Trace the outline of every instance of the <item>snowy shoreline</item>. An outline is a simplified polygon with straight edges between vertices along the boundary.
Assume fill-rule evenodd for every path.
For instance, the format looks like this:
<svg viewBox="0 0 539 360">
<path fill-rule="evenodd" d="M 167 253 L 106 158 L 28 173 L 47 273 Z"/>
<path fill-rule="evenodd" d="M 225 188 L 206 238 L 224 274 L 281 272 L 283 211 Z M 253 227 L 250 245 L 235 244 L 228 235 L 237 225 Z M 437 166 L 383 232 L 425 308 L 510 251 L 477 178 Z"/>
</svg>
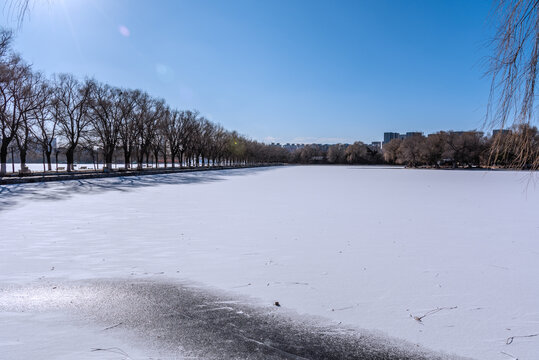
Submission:
<svg viewBox="0 0 539 360">
<path fill-rule="evenodd" d="M 0 177 L 0 185 L 20 184 L 46 182 L 64 181 L 93 179 L 117 177 L 121 177 L 168 174 L 196 172 L 238 169 L 258 168 L 274 166 L 282 166 L 282 164 L 257 164 L 255 165 L 214 166 L 210 167 L 169 167 L 151 168 L 151 167 L 140 169 L 135 168 L 133 169 L 116 170 L 107 172 L 96 170 L 87 170 L 68 172 L 64 171 L 58 172 L 38 172 L 22 175 L 10 174 L 4 177 Z"/>
</svg>

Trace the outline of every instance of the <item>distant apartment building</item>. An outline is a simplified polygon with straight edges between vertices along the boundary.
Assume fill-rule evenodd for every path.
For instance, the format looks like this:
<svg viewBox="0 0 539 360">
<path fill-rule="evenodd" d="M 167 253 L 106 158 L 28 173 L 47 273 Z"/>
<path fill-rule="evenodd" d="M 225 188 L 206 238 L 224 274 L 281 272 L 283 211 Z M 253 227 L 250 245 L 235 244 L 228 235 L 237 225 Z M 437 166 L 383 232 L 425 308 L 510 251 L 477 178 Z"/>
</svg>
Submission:
<svg viewBox="0 0 539 360">
<path fill-rule="evenodd" d="M 497 129 L 492 131 L 492 136 L 497 136 L 499 134 L 503 135 L 507 135 L 512 133 L 510 129 Z"/>
<path fill-rule="evenodd" d="M 386 132 L 384 133 L 384 137 L 383 144 L 388 143 L 392 140 L 394 139 L 398 139 L 400 138 L 400 134 L 395 132 Z"/>
<path fill-rule="evenodd" d="M 369 145 L 371 148 L 380 149 L 382 148 L 382 142 L 380 141 L 374 141 L 376 142 L 371 142 L 371 144 Z"/>
<path fill-rule="evenodd" d="M 410 137 L 415 136 L 421 136 L 424 134 L 421 132 L 406 132 L 405 134 L 401 134 L 396 132 L 385 132 L 384 135 L 384 139 L 383 144 L 389 143 L 391 140 L 395 139 L 399 139 L 403 140 Z"/>
<path fill-rule="evenodd" d="M 278 145 L 279 145 L 283 148 L 291 152 L 295 151 L 295 150 L 303 148 L 306 145 L 302 144 L 293 144 L 287 143 L 283 145 L 277 144 Z"/>
</svg>

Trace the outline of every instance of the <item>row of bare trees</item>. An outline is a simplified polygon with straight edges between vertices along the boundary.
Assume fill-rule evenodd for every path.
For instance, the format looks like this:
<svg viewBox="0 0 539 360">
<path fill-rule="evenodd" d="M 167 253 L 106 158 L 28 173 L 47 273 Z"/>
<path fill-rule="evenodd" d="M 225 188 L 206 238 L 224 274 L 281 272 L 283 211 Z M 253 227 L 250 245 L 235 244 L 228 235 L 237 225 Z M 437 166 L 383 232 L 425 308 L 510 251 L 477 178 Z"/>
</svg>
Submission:
<svg viewBox="0 0 539 360">
<path fill-rule="evenodd" d="M 0 157 L 0 175 L 6 174 L 7 157 L 10 149 L 15 149 L 20 157 L 21 169 L 25 169 L 28 150 L 38 147 L 42 153 L 49 170 L 53 169 L 51 156 L 60 147 L 66 158 L 68 172 L 73 170 L 75 152 L 85 150 L 92 152 L 97 151 L 102 154 L 106 168 L 111 169 L 115 156 L 121 154 L 127 169 L 134 161 L 139 169 L 150 157 L 154 161 L 168 163 L 172 166 L 206 166 L 247 164 L 284 161 L 287 155 L 284 149 L 255 142 L 210 121 L 195 111 L 173 109 L 162 100 L 154 98 L 144 91 L 118 88 L 92 79 L 80 80 L 69 74 L 62 74 L 49 78 L 34 70 L 10 48 L 12 33 L 0 29 L 0 128 L 1 132 Z"/>
<path fill-rule="evenodd" d="M 537 128 L 526 124 L 515 125 L 511 130 L 500 132 L 490 137 L 485 137 L 483 133 L 478 131 L 450 132 L 441 131 L 427 136 L 417 135 L 402 139 L 394 139 L 383 146 L 383 153 L 385 161 L 391 164 L 403 164 L 413 167 L 426 165 L 427 166 L 438 167 L 442 165 L 453 167 L 494 166 L 527 169 L 533 168 L 535 163 L 539 160 L 539 134 Z M 524 142 L 527 146 L 521 146 Z"/>
</svg>

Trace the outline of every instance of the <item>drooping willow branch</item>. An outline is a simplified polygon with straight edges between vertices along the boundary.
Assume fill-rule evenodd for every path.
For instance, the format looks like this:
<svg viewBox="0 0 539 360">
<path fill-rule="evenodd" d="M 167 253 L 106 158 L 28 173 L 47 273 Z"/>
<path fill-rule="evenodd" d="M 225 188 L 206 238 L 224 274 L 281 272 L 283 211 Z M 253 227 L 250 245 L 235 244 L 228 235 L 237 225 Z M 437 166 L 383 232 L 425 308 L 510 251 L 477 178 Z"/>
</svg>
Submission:
<svg viewBox="0 0 539 360">
<path fill-rule="evenodd" d="M 16 20 L 19 27 L 21 26 L 23 22 L 25 17 L 29 14 L 30 9 L 32 0 L 9 0 L 4 3 L 3 11 Z"/>
<path fill-rule="evenodd" d="M 539 0 L 499 0 L 495 12 L 497 23 L 497 32 L 492 43 L 494 54 L 490 60 L 488 73 L 492 78 L 487 116 L 488 125 L 492 128 L 500 129 L 512 127 L 514 134 L 505 137 L 501 132 L 497 138 L 491 158 L 493 163 L 501 159 L 506 160 L 509 156 L 515 167 L 539 169 L 539 154 L 537 132 L 533 130 L 536 122 L 536 84 L 538 72 L 537 63 L 539 59 Z"/>
</svg>

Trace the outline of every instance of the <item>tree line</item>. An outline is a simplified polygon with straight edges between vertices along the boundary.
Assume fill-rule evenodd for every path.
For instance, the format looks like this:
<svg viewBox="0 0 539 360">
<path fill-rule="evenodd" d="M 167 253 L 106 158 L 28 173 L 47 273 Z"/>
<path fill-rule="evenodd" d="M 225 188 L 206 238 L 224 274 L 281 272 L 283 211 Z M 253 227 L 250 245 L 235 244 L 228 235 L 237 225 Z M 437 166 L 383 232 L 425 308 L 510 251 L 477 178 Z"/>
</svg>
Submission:
<svg viewBox="0 0 539 360">
<path fill-rule="evenodd" d="M 441 131 L 427 136 L 417 134 L 401 139 L 394 139 L 384 144 L 382 148 L 358 142 L 351 144 L 338 144 L 330 145 L 314 144 L 306 145 L 292 151 L 288 157 L 288 162 L 292 163 L 315 164 L 360 164 L 367 165 L 380 164 L 403 165 L 410 167 L 446 167 L 450 168 L 465 167 L 498 167 L 522 169 L 533 169 L 535 164 L 539 159 L 539 133 L 536 127 L 526 124 L 515 125 L 510 129 L 498 132 L 491 136 L 485 136 L 483 132 L 477 131 Z M 527 159 L 526 163 L 520 160 Z"/>
<path fill-rule="evenodd" d="M 145 161 L 169 163 L 171 167 L 180 166 L 213 166 L 280 162 L 286 160 L 287 152 L 280 147 L 268 145 L 251 140 L 210 121 L 193 110 L 179 110 L 171 107 L 162 99 L 154 98 L 144 91 L 117 87 L 91 79 L 80 80 L 70 74 L 59 74 L 49 78 L 34 70 L 10 46 L 13 39 L 12 33 L 0 28 L 0 176 L 7 173 L 7 157 L 10 150 L 17 149 L 22 170 L 26 168 L 27 154 L 37 148 L 41 151 L 48 170 L 52 170 L 52 157 L 60 151 L 65 155 L 68 172 L 73 170 L 75 152 L 102 153 L 105 168 L 111 169 L 116 155 L 121 154 L 126 169 L 134 162 L 139 169 Z"/>
<path fill-rule="evenodd" d="M 539 134 L 537 128 L 528 124 L 513 125 L 512 129 L 498 132 L 490 137 L 484 136 L 483 132 L 475 131 L 456 132 L 450 131 L 441 131 L 427 136 L 417 135 L 401 139 L 393 139 L 383 147 L 384 160 L 390 164 L 400 164 L 412 167 L 422 166 L 437 167 L 443 166 L 455 168 L 460 167 L 474 167 L 478 166 L 487 167 L 500 167 L 526 169 L 532 169 L 539 158 Z M 523 163 L 521 159 L 528 159 Z M 521 141 L 525 137 L 526 141 Z"/>
</svg>

